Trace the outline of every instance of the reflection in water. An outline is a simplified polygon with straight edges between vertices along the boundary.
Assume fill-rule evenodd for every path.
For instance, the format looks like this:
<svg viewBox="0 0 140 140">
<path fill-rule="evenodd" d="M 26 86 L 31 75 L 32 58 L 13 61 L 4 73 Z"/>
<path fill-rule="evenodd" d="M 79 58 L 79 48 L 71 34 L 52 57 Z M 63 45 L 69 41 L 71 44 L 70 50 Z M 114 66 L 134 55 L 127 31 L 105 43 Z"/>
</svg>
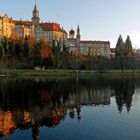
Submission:
<svg viewBox="0 0 140 140">
<path fill-rule="evenodd" d="M 121 113 L 123 106 L 126 106 L 128 113 L 130 110 L 132 101 L 132 97 L 135 91 L 134 79 L 125 80 L 124 79 L 120 80 L 119 80 L 114 83 L 118 86 L 114 86 L 114 89 L 116 101 L 118 108 L 118 109 Z"/>
<path fill-rule="evenodd" d="M 9 138 L 7 137 L 11 134 L 17 129 L 21 129 L 23 130 L 31 128 L 32 130 L 32 136 L 34 140 L 38 140 L 39 138 L 40 131 L 39 129 L 41 126 L 54 127 L 60 124 L 62 120 L 64 120 L 67 114 L 71 119 L 76 118 L 80 121 L 82 119 L 81 112 L 81 106 L 88 106 L 111 105 L 111 97 L 115 97 L 117 105 L 119 112 L 121 112 L 124 106 L 127 108 L 127 111 L 130 111 L 132 103 L 132 97 L 134 93 L 136 83 L 140 83 L 135 79 L 126 79 L 114 80 L 96 79 L 88 81 L 79 79 L 80 80 L 74 79 L 69 80 L 49 81 L 41 80 L 43 81 L 35 80 L 25 80 L 21 81 L 19 80 L 15 80 L 1 81 L 0 84 L 0 133 L 1 137 Z"/>
</svg>

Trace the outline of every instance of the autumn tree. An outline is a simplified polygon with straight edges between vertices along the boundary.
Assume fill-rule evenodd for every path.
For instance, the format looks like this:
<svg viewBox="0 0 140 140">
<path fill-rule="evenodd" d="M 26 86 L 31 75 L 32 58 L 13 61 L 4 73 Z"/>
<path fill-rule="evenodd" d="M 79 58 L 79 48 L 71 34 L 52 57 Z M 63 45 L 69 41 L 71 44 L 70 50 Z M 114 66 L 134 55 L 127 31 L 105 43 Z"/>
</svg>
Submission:
<svg viewBox="0 0 140 140">
<path fill-rule="evenodd" d="M 42 64 L 48 67 L 52 66 L 53 58 L 52 50 L 50 45 L 45 43 L 46 42 L 41 42 L 40 47 L 41 47 L 40 50 L 40 55 L 42 59 Z"/>
</svg>

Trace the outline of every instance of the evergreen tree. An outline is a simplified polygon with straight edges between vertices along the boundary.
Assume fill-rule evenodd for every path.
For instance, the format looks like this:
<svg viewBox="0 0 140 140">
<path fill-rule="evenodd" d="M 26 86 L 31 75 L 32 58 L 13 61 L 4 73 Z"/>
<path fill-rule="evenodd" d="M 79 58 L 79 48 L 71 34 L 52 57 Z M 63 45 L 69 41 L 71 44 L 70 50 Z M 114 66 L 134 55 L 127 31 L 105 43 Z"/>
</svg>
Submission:
<svg viewBox="0 0 140 140">
<path fill-rule="evenodd" d="M 120 35 L 117 42 L 116 47 L 116 56 L 123 56 L 124 43 L 123 40 L 122 36 Z"/>
<path fill-rule="evenodd" d="M 123 73 L 124 69 L 124 44 L 122 36 L 120 35 L 117 42 L 116 47 L 116 59 L 118 67 L 119 68 L 121 68 Z"/>
<path fill-rule="evenodd" d="M 125 43 L 124 51 L 125 59 L 125 67 L 128 69 L 133 69 L 133 71 L 136 66 L 135 63 L 135 58 L 132 56 L 134 56 L 132 44 L 129 36 L 127 36 Z"/>
<path fill-rule="evenodd" d="M 133 55 L 133 49 L 131 41 L 129 36 L 127 36 L 125 43 L 124 52 L 126 57 L 127 56 L 128 57 Z"/>
</svg>

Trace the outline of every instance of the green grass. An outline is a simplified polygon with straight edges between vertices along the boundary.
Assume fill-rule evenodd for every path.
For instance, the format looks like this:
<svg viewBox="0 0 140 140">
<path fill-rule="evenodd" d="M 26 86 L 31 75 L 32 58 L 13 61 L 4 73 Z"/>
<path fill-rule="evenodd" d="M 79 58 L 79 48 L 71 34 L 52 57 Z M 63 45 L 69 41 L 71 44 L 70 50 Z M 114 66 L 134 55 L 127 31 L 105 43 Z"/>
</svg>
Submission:
<svg viewBox="0 0 140 140">
<path fill-rule="evenodd" d="M 29 70 L 17 70 L 13 71 L 11 70 L 8 70 L 0 72 L 0 74 L 5 74 L 6 72 L 7 77 L 10 78 L 63 78 L 67 77 L 65 78 L 76 77 L 81 77 L 87 79 L 95 78 L 99 77 L 116 78 L 126 77 L 133 76 L 133 77 L 135 76 L 140 77 L 140 71 L 126 71 L 122 73 L 122 71 L 120 70 L 111 70 L 106 72 L 90 70 L 86 70 L 77 72 L 76 70 L 47 70 L 43 71 Z"/>
<path fill-rule="evenodd" d="M 110 70 L 112 71 L 104 72 L 98 71 L 100 72 L 96 71 L 87 71 L 86 73 L 86 71 L 81 74 L 82 78 L 87 79 L 100 78 L 115 79 L 125 78 L 134 77 L 139 77 L 140 79 L 140 72 L 138 71 L 132 72 L 134 71 L 127 71 L 123 72 L 120 70 Z"/>
<path fill-rule="evenodd" d="M 28 70 L 18 70 L 14 71 L 6 71 L 8 77 L 23 78 L 48 78 L 52 77 L 53 78 L 68 77 L 76 76 L 78 74 L 74 71 L 70 71 L 60 70 L 50 70 L 44 71 Z"/>
</svg>

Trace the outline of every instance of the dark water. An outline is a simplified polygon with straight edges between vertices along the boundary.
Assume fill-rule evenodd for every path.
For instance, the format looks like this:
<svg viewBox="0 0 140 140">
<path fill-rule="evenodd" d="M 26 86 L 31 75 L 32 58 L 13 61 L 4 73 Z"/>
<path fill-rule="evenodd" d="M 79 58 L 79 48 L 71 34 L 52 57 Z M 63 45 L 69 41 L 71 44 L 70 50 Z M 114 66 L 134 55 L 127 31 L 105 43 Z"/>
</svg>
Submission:
<svg viewBox="0 0 140 140">
<path fill-rule="evenodd" d="M 84 80 L 80 79 L 60 80 L 0 80 L 0 139 L 19 140 L 78 140 L 140 140 L 140 79 L 136 78 L 129 78 L 125 79 L 121 79 L 111 80 L 102 79 Z"/>
</svg>

